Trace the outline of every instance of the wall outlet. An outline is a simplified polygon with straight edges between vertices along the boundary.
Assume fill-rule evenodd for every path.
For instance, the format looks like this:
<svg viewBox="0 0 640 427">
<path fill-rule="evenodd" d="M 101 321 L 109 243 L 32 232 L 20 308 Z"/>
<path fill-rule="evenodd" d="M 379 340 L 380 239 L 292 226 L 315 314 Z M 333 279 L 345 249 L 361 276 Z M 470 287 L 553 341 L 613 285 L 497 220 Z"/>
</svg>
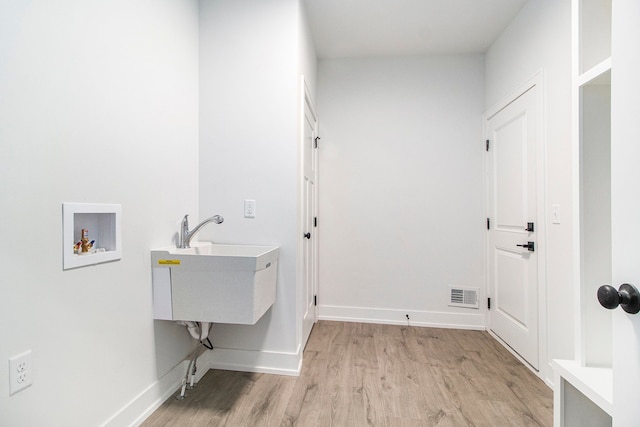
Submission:
<svg viewBox="0 0 640 427">
<path fill-rule="evenodd" d="M 255 218 L 255 200 L 244 200 L 244 217 L 247 218 Z"/>
<path fill-rule="evenodd" d="M 33 376 L 32 351 L 28 349 L 28 351 L 12 357 L 9 360 L 9 379 L 10 381 L 9 394 L 12 395 L 32 384 Z"/>
</svg>

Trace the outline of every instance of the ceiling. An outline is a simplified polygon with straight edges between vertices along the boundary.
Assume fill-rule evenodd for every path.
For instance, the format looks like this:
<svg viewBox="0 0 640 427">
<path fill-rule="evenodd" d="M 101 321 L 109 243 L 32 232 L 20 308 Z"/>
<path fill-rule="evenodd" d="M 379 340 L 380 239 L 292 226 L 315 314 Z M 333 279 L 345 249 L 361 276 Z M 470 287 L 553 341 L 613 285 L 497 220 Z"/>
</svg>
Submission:
<svg viewBox="0 0 640 427">
<path fill-rule="evenodd" d="M 484 53 L 528 0 L 303 0 L 318 58 L 330 58 L 440 54 Z"/>
</svg>

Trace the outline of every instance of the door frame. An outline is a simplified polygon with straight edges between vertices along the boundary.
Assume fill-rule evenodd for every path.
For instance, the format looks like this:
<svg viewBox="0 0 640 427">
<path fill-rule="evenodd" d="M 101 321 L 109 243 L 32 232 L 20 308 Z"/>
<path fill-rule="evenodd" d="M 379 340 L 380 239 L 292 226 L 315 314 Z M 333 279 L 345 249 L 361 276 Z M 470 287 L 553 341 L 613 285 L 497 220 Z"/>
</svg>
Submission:
<svg viewBox="0 0 640 427">
<path fill-rule="evenodd" d="M 546 161 L 546 135 L 544 99 L 544 72 L 541 70 L 500 101 L 487 109 L 483 115 L 483 142 L 488 139 L 487 130 L 487 124 L 490 119 L 530 89 L 536 86 L 537 118 L 537 130 L 538 140 L 536 144 L 536 180 L 537 186 L 536 205 L 536 250 L 538 257 L 538 348 L 539 372 L 534 369 L 499 337 L 491 331 L 491 309 L 486 309 L 486 330 L 491 335 L 535 374 L 551 387 L 553 379 L 553 371 L 548 353 L 547 314 L 547 251 L 546 251 L 548 215 L 547 210 Z M 489 218 L 490 208 L 489 202 L 490 190 L 489 174 L 487 156 L 483 154 L 483 166 L 484 210 L 487 218 Z M 492 287 L 489 280 L 490 274 L 489 239 L 487 231 L 485 235 L 485 289 L 488 298 L 492 298 Z"/>
<path fill-rule="evenodd" d="M 640 32 L 637 26 L 640 4 L 630 0 L 614 0 L 612 7 L 612 44 L 611 55 L 612 61 L 611 80 L 611 174 L 612 192 L 611 196 L 612 210 L 612 285 L 617 288 L 623 283 L 630 283 L 640 287 L 640 272 L 637 265 L 638 249 L 633 237 L 640 236 L 640 225 L 635 220 L 638 204 L 636 197 L 629 197 L 630 193 L 635 196 L 640 179 L 636 166 L 632 166 L 625 159 L 637 159 L 640 149 L 636 141 L 638 129 L 635 107 L 640 91 L 637 85 L 637 71 L 640 64 L 640 56 L 633 42 Z M 636 384 L 640 378 L 640 367 L 637 362 L 640 351 L 640 316 L 628 314 L 617 308 L 613 314 L 612 335 L 613 427 L 637 424 L 640 413 L 637 403 Z"/>
</svg>

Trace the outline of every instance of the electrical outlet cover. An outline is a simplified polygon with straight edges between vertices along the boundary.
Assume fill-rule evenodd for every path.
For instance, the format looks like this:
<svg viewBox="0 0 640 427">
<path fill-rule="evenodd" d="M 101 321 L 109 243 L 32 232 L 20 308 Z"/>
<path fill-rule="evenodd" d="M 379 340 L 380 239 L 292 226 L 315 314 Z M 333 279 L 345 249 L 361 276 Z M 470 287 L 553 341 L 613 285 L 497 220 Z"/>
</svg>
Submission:
<svg viewBox="0 0 640 427">
<path fill-rule="evenodd" d="M 18 355 L 14 356 L 9 359 L 9 379 L 10 381 L 9 394 L 12 395 L 25 388 L 30 386 L 32 383 L 33 374 L 32 355 L 31 349 Z"/>
<path fill-rule="evenodd" d="M 255 200 L 245 200 L 244 203 L 244 217 L 247 218 L 255 218 L 255 204 L 256 204 Z"/>
</svg>

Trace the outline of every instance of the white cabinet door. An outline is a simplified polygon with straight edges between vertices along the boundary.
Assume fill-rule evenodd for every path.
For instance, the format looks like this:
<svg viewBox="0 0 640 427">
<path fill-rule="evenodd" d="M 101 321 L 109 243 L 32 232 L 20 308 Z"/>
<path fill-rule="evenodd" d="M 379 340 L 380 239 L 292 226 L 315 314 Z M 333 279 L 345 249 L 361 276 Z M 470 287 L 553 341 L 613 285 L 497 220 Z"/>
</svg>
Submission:
<svg viewBox="0 0 640 427">
<path fill-rule="evenodd" d="M 638 46 L 640 39 L 640 0 L 614 0 L 612 7 L 612 119 L 612 258 L 613 284 L 617 289 L 622 282 L 640 286 L 640 107 L 640 50 Z M 640 426 L 640 315 L 628 314 L 618 308 L 613 315 L 613 402 L 614 410 L 613 423 L 615 427 Z"/>
</svg>

